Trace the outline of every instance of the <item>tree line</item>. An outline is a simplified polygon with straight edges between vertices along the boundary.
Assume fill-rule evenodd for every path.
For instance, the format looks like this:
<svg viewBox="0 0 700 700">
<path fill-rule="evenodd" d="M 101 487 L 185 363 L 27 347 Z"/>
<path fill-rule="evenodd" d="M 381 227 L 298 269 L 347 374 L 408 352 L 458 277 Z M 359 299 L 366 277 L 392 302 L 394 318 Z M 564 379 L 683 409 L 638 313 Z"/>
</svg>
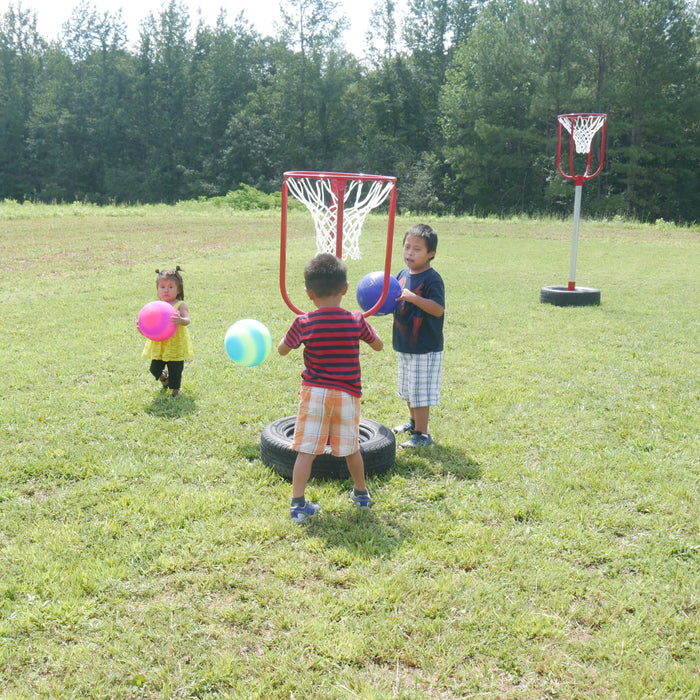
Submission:
<svg viewBox="0 0 700 700">
<path fill-rule="evenodd" d="M 334 0 L 283 0 L 275 36 L 261 36 L 242 13 L 230 21 L 223 10 L 213 26 L 191 18 L 186 7 L 172 0 L 142 22 L 136 42 L 130 42 L 120 13 L 101 12 L 84 0 L 73 11 L 57 39 L 48 42 L 37 30 L 36 12 L 11 3 L 0 20 L 0 197 L 15 200 L 150 203 L 219 196 L 245 185 L 267 192 L 278 191 L 285 170 L 321 170 L 396 175 L 400 209 L 433 214 L 570 214 L 574 188 L 556 172 L 557 114 L 573 112 L 607 112 L 606 161 L 601 175 L 583 189 L 586 215 L 692 222 L 700 220 L 700 41 L 698 5 L 688 0 L 409 0 L 406 13 L 399 16 L 394 0 L 376 0 L 364 55 L 349 54 L 342 41 L 347 20 Z"/>
</svg>

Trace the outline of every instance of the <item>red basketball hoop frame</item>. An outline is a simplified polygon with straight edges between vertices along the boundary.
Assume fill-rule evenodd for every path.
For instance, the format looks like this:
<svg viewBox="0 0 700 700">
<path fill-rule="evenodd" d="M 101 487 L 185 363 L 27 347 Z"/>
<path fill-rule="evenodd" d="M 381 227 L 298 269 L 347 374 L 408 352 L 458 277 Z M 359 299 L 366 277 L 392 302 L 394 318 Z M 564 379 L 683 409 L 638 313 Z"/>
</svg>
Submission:
<svg viewBox="0 0 700 700">
<path fill-rule="evenodd" d="M 601 171 L 603 166 L 605 150 L 606 130 L 607 115 L 600 113 L 573 113 L 558 115 L 557 169 L 564 178 L 574 180 L 576 185 L 582 185 L 584 181 L 596 177 Z M 592 155 L 592 141 L 596 133 L 601 130 L 599 162 L 596 170 L 591 173 Z M 568 172 L 564 171 L 561 166 L 562 150 L 562 131 L 563 127 L 569 134 Z M 587 155 L 585 171 L 581 174 L 576 174 L 574 164 L 574 153 Z"/>
<path fill-rule="evenodd" d="M 365 218 L 374 209 L 389 199 L 386 254 L 384 269 L 385 276 L 381 295 L 376 304 L 364 314 L 365 318 L 373 314 L 384 304 L 389 288 L 396 204 L 396 178 L 392 176 L 318 171 L 288 171 L 284 173 L 281 196 L 280 290 L 283 298 L 288 307 L 297 315 L 305 313 L 291 301 L 286 288 L 287 230 L 289 193 L 306 206 L 313 218 L 316 230 L 317 251 L 322 252 L 331 252 L 341 259 L 348 257 L 360 259 L 359 238 Z"/>
<path fill-rule="evenodd" d="M 573 231 L 568 291 L 576 291 L 575 279 L 576 263 L 578 244 L 582 186 L 584 182 L 597 176 L 602 170 L 605 152 L 606 130 L 607 115 L 602 113 L 572 113 L 558 115 L 557 169 L 564 178 L 574 181 L 575 189 Z M 592 143 L 594 138 L 599 131 L 601 132 L 600 143 L 600 149 L 597 168 L 591 173 L 592 161 Z M 568 132 L 568 172 L 562 168 L 562 128 Z M 585 168 L 582 174 L 575 171 L 575 154 L 585 154 Z"/>
</svg>

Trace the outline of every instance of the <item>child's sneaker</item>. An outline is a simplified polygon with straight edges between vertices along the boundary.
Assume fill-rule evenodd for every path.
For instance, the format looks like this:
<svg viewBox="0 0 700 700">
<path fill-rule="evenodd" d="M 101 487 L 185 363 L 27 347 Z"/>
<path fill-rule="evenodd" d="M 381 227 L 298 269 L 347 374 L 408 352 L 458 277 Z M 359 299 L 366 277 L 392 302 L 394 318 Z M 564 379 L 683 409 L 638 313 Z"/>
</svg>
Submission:
<svg viewBox="0 0 700 700">
<path fill-rule="evenodd" d="M 349 494 L 350 500 L 356 504 L 359 508 L 364 509 L 369 509 L 372 505 L 372 500 L 369 491 L 364 494 L 356 494 L 354 489 L 352 489 Z"/>
<path fill-rule="evenodd" d="M 407 433 L 413 435 L 415 432 L 415 422 L 412 418 L 408 423 L 401 425 L 395 426 L 392 431 L 397 434 L 402 433 Z"/>
<path fill-rule="evenodd" d="M 290 508 L 290 514 L 292 522 L 299 524 L 303 523 L 321 510 L 319 505 L 318 505 L 306 500 L 305 505 L 303 506 L 294 506 Z"/>
<path fill-rule="evenodd" d="M 414 433 L 409 440 L 399 445 L 400 448 L 409 449 L 413 449 L 433 446 L 432 438 L 430 434 Z"/>
</svg>

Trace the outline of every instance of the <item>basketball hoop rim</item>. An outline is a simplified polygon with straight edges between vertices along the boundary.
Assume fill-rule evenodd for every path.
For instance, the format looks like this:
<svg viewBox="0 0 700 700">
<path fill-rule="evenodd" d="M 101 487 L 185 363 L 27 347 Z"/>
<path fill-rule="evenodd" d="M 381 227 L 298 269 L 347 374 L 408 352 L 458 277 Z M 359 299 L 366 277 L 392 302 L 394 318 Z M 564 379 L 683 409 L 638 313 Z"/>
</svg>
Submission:
<svg viewBox="0 0 700 700">
<path fill-rule="evenodd" d="M 585 117 L 591 118 L 596 117 L 607 117 L 607 113 L 567 113 L 565 114 L 559 114 L 558 119 L 566 118 Z"/>
<path fill-rule="evenodd" d="M 395 183 L 397 178 L 394 176 L 388 176 L 371 174 L 323 171 L 286 171 L 283 175 L 285 180 L 289 178 L 308 178 L 319 179 L 342 180 L 350 180 L 371 181 L 390 182 Z"/>
</svg>

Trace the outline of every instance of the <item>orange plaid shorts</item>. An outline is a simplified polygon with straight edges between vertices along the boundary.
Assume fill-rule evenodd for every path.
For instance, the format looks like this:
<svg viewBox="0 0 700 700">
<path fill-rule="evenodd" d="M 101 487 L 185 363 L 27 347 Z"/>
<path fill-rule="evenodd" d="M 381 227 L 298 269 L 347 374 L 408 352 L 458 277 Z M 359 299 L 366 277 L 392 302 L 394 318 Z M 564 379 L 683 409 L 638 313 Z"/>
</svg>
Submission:
<svg viewBox="0 0 700 700">
<path fill-rule="evenodd" d="M 354 454 L 359 448 L 360 399 L 344 391 L 302 385 L 299 394 L 299 407 L 292 444 L 293 450 L 307 454 L 321 454 L 329 442 L 333 456 L 344 457 Z"/>
</svg>

